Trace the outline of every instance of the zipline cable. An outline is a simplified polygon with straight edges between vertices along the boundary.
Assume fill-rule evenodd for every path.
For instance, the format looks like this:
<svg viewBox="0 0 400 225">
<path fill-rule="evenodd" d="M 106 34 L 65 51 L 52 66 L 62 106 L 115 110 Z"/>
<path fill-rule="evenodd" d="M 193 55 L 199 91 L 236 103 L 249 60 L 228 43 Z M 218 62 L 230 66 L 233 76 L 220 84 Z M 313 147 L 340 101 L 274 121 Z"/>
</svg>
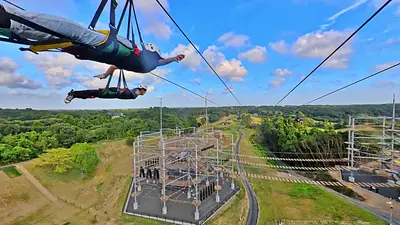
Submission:
<svg viewBox="0 0 400 225">
<path fill-rule="evenodd" d="M 171 20 L 181 32 L 190 43 L 192 46 L 206 63 L 225 86 L 227 89 L 240 105 L 242 105 L 241 103 L 231 90 L 218 74 L 208 61 L 207 61 L 203 55 L 197 48 L 193 43 L 188 37 L 185 33 L 175 21 L 172 17 L 160 2 L 159 0 L 156 0 L 157 2 L 163 10 L 168 16 Z"/>
<path fill-rule="evenodd" d="M 301 84 L 311 75 L 322 65 L 335 53 L 345 44 L 369 22 L 381 11 L 393 0 L 389 0 L 383 5 L 370 17 L 355 31 L 341 44 L 316 67 L 305 77 L 293 88 L 274 106 L 276 106 L 280 103 L 290 94 Z"/>
<path fill-rule="evenodd" d="M 364 80 L 368 79 L 377 75 L 381 73 L 391 69 L 400 65 L 400 63 L 397 63 L 395 64 L 377 72 L 361 79 L 349 84 L 345 86 L 328 93 L 315 99 L 304 104 L 302 105 L 306 105 L 323 98 L 339 91 L 351 86 L 360 82 Z"/>
<path fill-rule="evenodd" d="M 2 0 L 9 4 L 23 11 L 24 11 L 26 10 L 21 7 L 7 0 Z"/>
<path fill-rule="evenodd" d="M 160 76 L 152 72 L 149 73 L 152 74 L 154 76 L 158 77 L 158 78 L 170 83 L 179 87 L 189 92 L 190 92 L 195 95 L 218 106 L 220 106 L 220 105 L 208 99 L 193 91 L 192 91 L 189 89 L 185 87 L 174 82 Z"/>
</svg>

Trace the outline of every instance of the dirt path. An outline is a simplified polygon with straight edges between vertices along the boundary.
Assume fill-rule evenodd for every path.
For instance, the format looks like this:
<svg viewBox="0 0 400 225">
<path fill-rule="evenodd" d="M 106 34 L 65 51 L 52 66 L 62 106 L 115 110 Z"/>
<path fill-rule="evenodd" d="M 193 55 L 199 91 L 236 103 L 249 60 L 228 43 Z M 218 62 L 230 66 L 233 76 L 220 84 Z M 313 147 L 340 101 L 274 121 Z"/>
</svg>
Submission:
<svg viewBox="0 0 400 225">
<path fill-rule="evenodd" d="M 51 201 L 55 203 L 56 203 L 58 199 L 51 194 L 48 190 L 48 189 L 43 186 L 25 167 L 21 164 L 15 164 L 16 168 L 24 175 L 25 175 L 28 180 L 46 197 Z"/>
</svg>

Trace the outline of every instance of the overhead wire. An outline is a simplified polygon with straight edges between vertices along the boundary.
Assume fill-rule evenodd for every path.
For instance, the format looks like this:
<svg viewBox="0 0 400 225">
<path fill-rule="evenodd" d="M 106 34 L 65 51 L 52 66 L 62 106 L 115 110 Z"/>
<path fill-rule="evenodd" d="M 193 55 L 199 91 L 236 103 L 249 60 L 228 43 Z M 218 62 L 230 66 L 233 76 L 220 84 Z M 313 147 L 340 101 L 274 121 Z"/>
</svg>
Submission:
<svg viewBox="0 0 400 225">
<path fill-rule="evenodd" d="M 163 10 L 168 16 L 171 20 L 181 32 L 184 36 L 189 42 L 192 46 L 206 63 L 214 73 L 224 85 L 227 89 L 240 105 L 242 105 L 241 103 L 224 81 L 222 79 L 219 75 L 204 56 L 203 55 L 194 44 L 188 37 L 185 33 L 180 27 L 177 23 L 172 17 L 169 13 L 160 2 L 159 0 L 156 0 L 157 2 Z"/>
<path fill-rule="evenodd" d="M 308 102 L 302 105 L 306 105 L 323 98 L 337 92 L 353 85 L 370 78 L 375 76 L 386 71 L 391 69 L 400 65 L 400 63 L 397 63 L 395 64 L 377 72 L 370 75 L 361 79 L 351 83 L 347 85 L 335 90 L 317 98 Z"/>
<path fill-rule="evenodd" d="M 167 79 L 152 72 L 149 73 L 152 74 L 154 76 L 158 77 L 158 78 L 170 83 L 179 87 L 197 96 L 201 98 L 218 106 L 220 106 L 220 105 L 216 103 L 211 100 L 208 99 L 203 96 L 202 96 L 199 94 L 185 87 L 174 82 Z"/>
<path fill-rule="evenodd" d="M 280 103 L 290 94 L 299 86 L 310 76 L 321 66 L 333 55 L 344 45 L 356 34 L 368 23 L 381 11 L 393 0 L 389 0 L 384 4 L 371 16 L 356 30 L 342 43 L 330 54 L 316 67 L 306 76 L 293 88 L 274 106 L 276 106 Z"/>
</svg>

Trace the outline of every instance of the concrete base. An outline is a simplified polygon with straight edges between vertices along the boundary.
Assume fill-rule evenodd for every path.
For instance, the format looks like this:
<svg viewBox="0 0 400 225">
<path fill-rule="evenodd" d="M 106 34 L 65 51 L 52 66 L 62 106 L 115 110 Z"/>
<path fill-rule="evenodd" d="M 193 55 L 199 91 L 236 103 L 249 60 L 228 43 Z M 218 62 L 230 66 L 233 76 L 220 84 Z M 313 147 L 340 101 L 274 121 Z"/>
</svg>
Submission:
<svg viewBox="0 0 400 225">
<path fill-rule="evenodd" d="M 138 208 L 138 203 L 136 202 L 134 202 L 133 206 L 134 210 L 137 210 Z"/>
<path fill-rule="evenodd" d="M 164 206 L 162 208 L 162 214 L 165 214 L 163 215 L 167 214 L 167 208 L 168 207 Z"/>
<path fill-rule="evenodd" d="M 350 176 L 349 178 L 349 182 L 355 182 L 355 178 Z"/>
<path fill-rule="evenodd" d="M 195 214 L 195 220 L 199 220 L 199 211 L 196 211 Z"/>
</svg>

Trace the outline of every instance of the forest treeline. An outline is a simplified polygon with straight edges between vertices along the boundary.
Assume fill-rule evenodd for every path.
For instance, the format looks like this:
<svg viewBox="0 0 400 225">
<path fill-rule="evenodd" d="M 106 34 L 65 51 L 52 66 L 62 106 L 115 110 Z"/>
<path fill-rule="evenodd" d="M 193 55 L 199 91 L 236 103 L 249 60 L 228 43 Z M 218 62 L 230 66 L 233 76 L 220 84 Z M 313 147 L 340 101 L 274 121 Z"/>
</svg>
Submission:
<svg viewBox="0 0 400 225">
<path fill-rule="evenodd" d="M 28 160 L 38 156 L 48 149 L 59 148 L 69 148 L 76 143 L 93 143 L 101 140 L 114 139 L 132 139 L 136 137 L 140 131 L 157 131 L 160 127 L 159 109 L 153 109 L 129 111 L 123 111 L 123 116 L 118 118 L 112 118 L 113 115 L 106 111 L 70 111 L 72 112 L 43 111 L 29 110 L 0 110 L 1 119 L 0 122 L 0 164 L 5 164 Z M 164 109 L 163 123 L 163 127 L 173 128 L 177 127 L 198 127 L 197 115 L 185 110 L 177 109 Z"/>
<path fill-rule="evenodd" d="M 267 147 L 270 152 L 274 152 L 275 156 L 287 158 L 312 158 L 319 159 L 347 157 L 347 151 L 344 143 L 347 137 L 347 132 L 337 132 L 331 124 L 326 123 L 324 128 L 310 127 L 306 122 L 302 124 L 295 121 L 290 117 L 276 116 L 271 118 L 263 120 L 262 124 L 258 127 L 258 131 L 255 137 L 254 137 L 256 141 Z M 297 162 L 295 165 L 310 164 Z"/>
<path fill-rule="evenodd" d="M 5 164 L 27 160 L 37 157 L 47 149 L 60 148 L 69 148 L 76 143 L 91 143 L 108 139 L 132 139 L 137 136 L 140 131 L 147 130 L 155 131 L 159 129 L 159 107 L 153 107 L 148 109 L 126 110 L 81 110 L 69 111 L 57 110 L 9 109 L 0 109 L 0 164 Z M 321 151 L 328 152 L 332 149 L 343 149 L 343 139 L 340 135 L 328 129 L 340 128 L 345 126 L 349 115 L 356 116 L 364 115 L 369 116 L 390 115 L 392 104 L 385 105 L 361 105 L 339 106 L 283 106 L 275 107 L 269 106 L 221 107 L 217 108 L 213 107 L 208 108 L 209 122 L 218 121 L 221 117 L 233 114 L 239 116 L 247 114 L 257 114 L 265 118 L 275 118 L 266 121 L 259 127 L 260 131 L 257 140 L 262 141 L 274 151 L 297 152 L 317 152 Z M 163 127 L 173 128 L 177 127 L 197 127 L 205 122 L 205 108 L 163 108 Z M 313 130 L 294 122 L 289 118 L 293 114 L 313 118 L 308 124 Z M 111 113 L 123 113 L 123 117 L 113 119 Z M 322 132 L 320 128 L 326 128 L 330 127 Z M 400 104 L 397 109 L 400 115 Z M 201 120 L 196 120 L 202 116 Z"/>
</svg>

